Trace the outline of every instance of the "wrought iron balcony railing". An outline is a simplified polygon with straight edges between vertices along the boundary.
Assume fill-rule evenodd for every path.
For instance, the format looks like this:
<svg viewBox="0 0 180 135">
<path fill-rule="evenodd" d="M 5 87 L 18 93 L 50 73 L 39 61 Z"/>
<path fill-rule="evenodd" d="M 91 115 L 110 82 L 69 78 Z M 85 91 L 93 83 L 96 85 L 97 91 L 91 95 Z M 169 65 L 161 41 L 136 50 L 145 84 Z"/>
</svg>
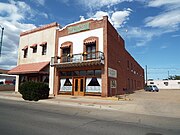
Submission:
<svg viewBox="0 0 180 135">
<path fill-rule="evenodd" d="M 51 57 L 51 66 L 59 64 L 68 63 L 74 63 L 91 61 L 102 60 L 100 61 L 104 62 L 104 53 L 99 51 L 95 52 L 87 53 L 86 52 L 84 53 L 76 54 L 72 54 L 62 55 L 60 58 L 59 56 Z"/>
</svg>

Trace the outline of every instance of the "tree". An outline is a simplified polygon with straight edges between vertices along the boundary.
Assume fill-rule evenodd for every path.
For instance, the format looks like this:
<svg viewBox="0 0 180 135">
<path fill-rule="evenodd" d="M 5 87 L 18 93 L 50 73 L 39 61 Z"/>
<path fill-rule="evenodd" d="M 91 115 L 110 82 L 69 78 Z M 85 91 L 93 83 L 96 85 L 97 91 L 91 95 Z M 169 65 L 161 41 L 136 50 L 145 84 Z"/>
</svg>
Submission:
<svg viewBox="0 0 180 135">
<path fill-rule="evenodd" d="M 180 80 L 180 76 L 174 75 L 175 76 L 171 76 L 167 79 L 170 80 Z"/>
</svg>

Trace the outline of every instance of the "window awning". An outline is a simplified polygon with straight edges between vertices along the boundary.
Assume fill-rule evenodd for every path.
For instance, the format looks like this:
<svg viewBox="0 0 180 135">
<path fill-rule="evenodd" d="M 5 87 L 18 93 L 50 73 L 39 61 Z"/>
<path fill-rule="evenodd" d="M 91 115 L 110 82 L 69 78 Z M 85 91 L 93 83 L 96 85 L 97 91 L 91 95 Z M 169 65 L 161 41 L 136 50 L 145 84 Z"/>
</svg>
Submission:
<svg viewBox="0 0 180 135">
<path fill-rule="evenodd" d="M 33 48 L 37 46 L 36 42 L 35 44 L 33 44 L 29 47 Z"/>
<path fill-rule="evenodd" d="M 26 50 L 28 47 L 28 45 L 24 46 L 25 47 L 21 49 L 23 50 Z"/>
<path fill-rule="evenodd" d="M 96 39 L 92 38 L 93 39 L 88 39 L 84 41 L 84 45 L 85 44 L 95 43 L 96 41 Z"/>
<path fill-rule="evenodd" d="M 64 44 L 60 47 L 61 49 L 68 48 L 72 45 L 70 43 L 68 44 Z"/>
<path fill-rule="evenodd" d="M 35 63 L 25 64 L 19 65 L 8 72 L 8 74 L 12 74 L 17 75 L 22 74 L 37 73 L 41 73 L 42 70 L 48 65 L 49 65 L 50 62 L 38 62 L 40 63 Z"/>
<path fill-rule="evenodd" d="M 38 45 L 43 46 L 47 44 L 47 42 L 43 42 Z"/>
</svg>

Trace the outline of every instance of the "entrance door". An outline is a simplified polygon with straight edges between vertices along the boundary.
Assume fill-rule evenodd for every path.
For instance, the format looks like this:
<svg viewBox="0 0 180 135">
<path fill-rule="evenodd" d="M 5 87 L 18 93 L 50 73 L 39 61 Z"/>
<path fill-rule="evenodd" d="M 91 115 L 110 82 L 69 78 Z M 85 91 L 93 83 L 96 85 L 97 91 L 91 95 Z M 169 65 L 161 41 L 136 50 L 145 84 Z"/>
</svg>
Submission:
<svg viewBox="0 0 180 135">
<path fill-rule="evenodd" d="M 84 96 L 84 90 L 85 82 L 85 78 L 74 78 L 73 82 L 74 80 L 73 86 L 74 92 L 74 96 Z"/>
</svg>

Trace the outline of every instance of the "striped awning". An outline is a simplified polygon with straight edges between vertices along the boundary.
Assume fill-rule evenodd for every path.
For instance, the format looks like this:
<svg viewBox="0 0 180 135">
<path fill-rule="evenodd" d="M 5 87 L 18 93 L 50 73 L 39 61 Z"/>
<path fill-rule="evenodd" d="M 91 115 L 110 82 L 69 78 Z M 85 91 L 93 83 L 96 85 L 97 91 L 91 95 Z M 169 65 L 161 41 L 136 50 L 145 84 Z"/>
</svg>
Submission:
<svg viewBox="0 0 180 135">
<path fill-rule="evenodd" d="M 36 42 L 35 44 L 33 44 L 29 47 L 33 48 L 37 46 Z"/>
<path fill-rule="evenodd" d="M 84 45 L 85 44 L 95 43 L 96 41 L 96 39 L 92 38 L 93 39 L 88 39 L 84 41 Z"/>
<path fill-rule="evenodd" d="M 38 45 L 43 46 L 47 44 L 47 42 L 43 42 Z"/>
<path fill-rule="evenodd" d="M 28 47 L 28 45 L 27 45 L 23 47 L 22 50 L 26 50 Z"/>
</svg>

